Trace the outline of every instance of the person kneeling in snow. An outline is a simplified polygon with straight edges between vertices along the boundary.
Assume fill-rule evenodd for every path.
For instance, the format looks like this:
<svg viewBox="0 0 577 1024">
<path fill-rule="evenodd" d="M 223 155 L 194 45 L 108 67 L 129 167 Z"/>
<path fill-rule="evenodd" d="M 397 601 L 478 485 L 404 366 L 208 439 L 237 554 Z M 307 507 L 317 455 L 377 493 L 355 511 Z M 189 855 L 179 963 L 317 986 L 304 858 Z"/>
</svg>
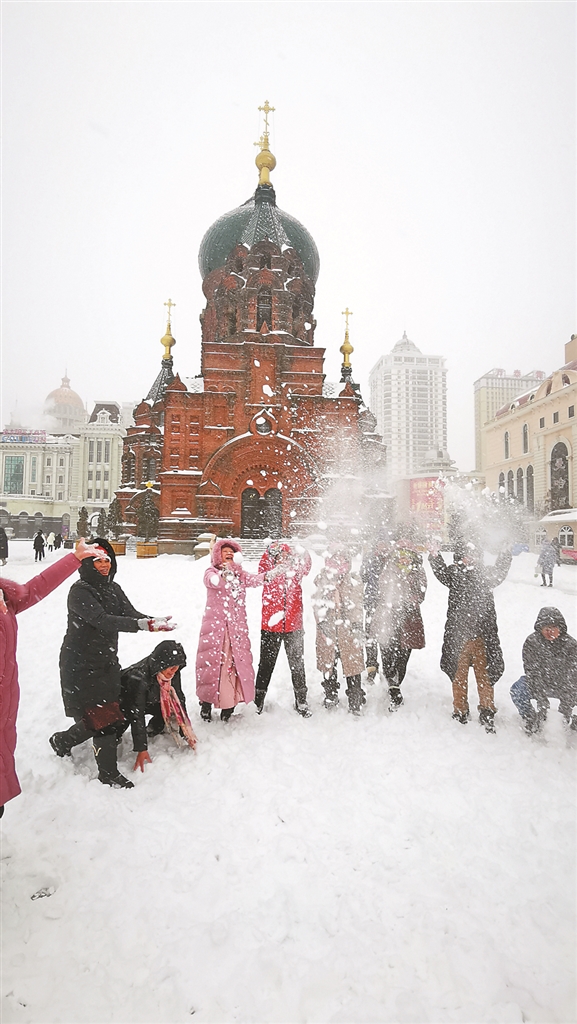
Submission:
<svg viewBox="0 0 577 1024">
<path fill-rule="evenodd" d="M 303 606 L 301 581 L 311 570 L 311 557 L 304 548 L 291 548 L 289 544 L 273 541 L 262 555 L 259 565 L 259 572 L 268 574 L 263 591 L 260 660 L 256 680 L 255 704 L 259 713 L 262 712 L 267 691 L 282 643 L 285 647 L 295 698 L 295 710 L 304 717 L 311 717 L 308 705 L 304 658 Z"/>
<path fill-rule="evenodd" d="M 140 629 L 155 632 L 175 629 L 166 618 L 154 618 L 136 610 L 114 579 L 116 572 L 116 556 L 108 540 L 96 538 L 96 557 L 85 559 L 80 570 L 81 579 L 71 587 L 68 597 L 68 625 L 60 653 L 61 686 L 66 716 L 75 718 L 75 724 L 66 731 L 53 734 L 49 741 L 55 753 L 60 757 L 69 756 L 73 747 L 92 737 L 100 782 L 118 788 L 132 788 L 134 784 L 117 771 L 117 737 L 119 724 L 125 719 L 120 709 L 120 667 L 117 656 L 119 631 L 136 632 Z"/>
<path fill-rule="evenodd" d="M 186 655 L 181 644 L 166 640 L 160 643 L 149 656 L 121 671 L 121 691 L 120 708 L 128 720 L 119 727 L 118 733 L 120 738 L 130 723 L 134 750 L 137 754 L 134 770 L 139 768 L 143 773 L 145 764 L 152 762 L 148 751 L 148 737 L 160 734 L 167 728 L 179 746 L 181 734 L 191 748 L 196 748 L 196 738 L 186 711 L 186 701 L 182 689 L 180 672 L 186 665 Z M 147 728 L 144 715 L 152 715 Z"/>
<path fill-rule="evenodd" d="M 493 589 L 504 581 L 511 565 L 512 555 L 510 551 L 501 552 L 493 568 L 484 566 L 480 546 L 458 539 L 454 549 L 454 564 L 447 566 L 441 554 L 430 552 L 429 561 L 436 578 L 449 589 L 448 607 L 440 666 L 452 681 L 453 697 L 453 719 L 465 725 L 470 718 L 468 699 L 468 677 L 470 666 L 474 669 L 479 697 L 479 720 L 488 732 L 494 732 L 494 718 L 496 711 L 493 696 L 493 687 L 503 674 L 504 662 L 499 640 Z"/>
<path fill-rule="evenodd" d="M 323 674 L 322 685 L 325 692 L 324 707 L 329 708 L 337 707 L 339 686 L 336 667 L 340 657 L 347 684 L 346 694 L 349 701 L 349 712 L 359 716 L 362 705 L 366 703 L 365 694 L 361 686 L 361 674 L 365 666 L 363 648 L 364 635 L 363 626 L 363 587 L 360 577 L 351 572 L 351 559 L 345 547 L 337 544 L 332 546 L 325 559 L 325 567 L 314 580 L 316 591 L 312 599 L 317 627 L 316 641 L 317 667 Z"/>
<path fill-rule="evenodd" d="M 510 691 L 512 699 L 525 723 L 527 734 L 538 732 L 546 719 L 550 698 L 559 699 L 559 711 L 573 730 L 577 728 L 577 716 L 571 714 L 577 702 L 577 641 L 567 633 L 567 624 L 562 614 L 556 607 L 543 607 L 537 617 L 534 630 L 525 641 L 522 652 L 525 674 L 514 683 Z M 537 703 L 537 711 L 533 706 L 532 701 Z"/>
<path fill-rule="evenodd" d="M 251 703 L 254 699 L 254 672 L 246 612 L 246 588 L 260 586 L 265 582 L 265 574 L 249 574 L 242 567 L 241 545 L 234 540 L 220 538 L 214 545 L 211 555 L 212 566 L 205 571 L 204 582 L 207 589 L 207 602 L 201 626 L 196 662 L 196 690 L 200 705 L 200 716 L 206 721 L 211 721 L 213 705 L 221 710 L 221 720 L 228 721 L 233 714 L 235 706 L 240 702 Z"/>
</svg>

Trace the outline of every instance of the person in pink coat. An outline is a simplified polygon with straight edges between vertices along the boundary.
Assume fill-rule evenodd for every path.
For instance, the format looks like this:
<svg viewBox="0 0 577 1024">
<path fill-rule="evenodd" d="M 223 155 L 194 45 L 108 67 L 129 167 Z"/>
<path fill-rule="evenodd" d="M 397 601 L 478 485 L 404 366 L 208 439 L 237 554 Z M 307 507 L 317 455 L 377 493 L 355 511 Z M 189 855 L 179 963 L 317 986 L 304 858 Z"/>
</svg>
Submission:
<svg viewBox="0 0 577 1024">
<path fill-rule="evenodd" d="M 17 796 L 21 791 L 16 771 L 14 757 L 17 739 L 16 722 L 19 700 L 18 668 L 16 659 L 17 637 L 17 626 L 16 615 L 42 600 L 77 570 L 81 561 L 85 558 L 94 556 L 96 549 L 82 539 L 77 542 L 76 550 L 65 556 L 28 582 L 22 585 L 8 579 L 0 577 L 0 817 L 3 813 L 5 803 Z"/>
<path fill-rule="evenodd" d="M 233 713 L 235 706 L 241 702 L 249 703 L 255 699 L 254 672 L 246 612 L 246 588 L 260 586 L 265 582 L 266 573 L 253 574 L 246 572 L 240 563 L 241 545 L 232 539 L 218 539 L 215 544 L 211 556 L 212 566 L 205 571 L 204 582 L 207 589 L 207 601 L 201 627 L 196 662 L 196 690 L 201 709 L 201 719 L 211 721 L 212 705 L 221 709 L 221 719 L 227 721 Z"/>
</svg>

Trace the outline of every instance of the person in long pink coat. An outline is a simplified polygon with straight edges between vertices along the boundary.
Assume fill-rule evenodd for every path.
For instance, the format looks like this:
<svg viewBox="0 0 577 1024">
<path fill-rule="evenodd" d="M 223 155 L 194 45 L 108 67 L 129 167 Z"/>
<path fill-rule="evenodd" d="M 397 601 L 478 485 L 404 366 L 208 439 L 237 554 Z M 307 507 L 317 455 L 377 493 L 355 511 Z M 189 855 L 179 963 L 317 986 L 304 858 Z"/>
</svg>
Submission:
<svg viewBox="0 0 577 1024">
<path fill-rule="evenodd" d="M 244 570 L 235 555 L 240 556 L 241 548 L 239 543 L 230 539 L 220 539 L 215 542 L 211 557 L 212 566 L 205 571 L 204 582 L 207 589 L 207 601 L 201 627 L 196 662 L 196 690 L 201 706 L 201 717 L 210 722 L 213 705 L 221 710 L 221 719 L 228 721 L 237 703 L 254 701 L 254 672 L 246 612 L 246 588 L 260 586 L 265 582 L 265 573 L 251 574 Z"/>
<path fill-rule="evenodd" d="M 0 579 L 0 817 L 3 812 L 5 803 L 17 796 L 21 790 L 15 767 L 15 751 L 17 739 L 16 723 L 19 700 L 18 668 L 16 659 L 17 639 L 17 626 L 16 615 L 42 600 L 77 570 L 82 559 L 95 555 L 95 547 L 87 545 L 83 538 L 78 543 L 75 551 L 65 556 L 28 582 L 22 585 L 5 578 Z"/>
</svg>

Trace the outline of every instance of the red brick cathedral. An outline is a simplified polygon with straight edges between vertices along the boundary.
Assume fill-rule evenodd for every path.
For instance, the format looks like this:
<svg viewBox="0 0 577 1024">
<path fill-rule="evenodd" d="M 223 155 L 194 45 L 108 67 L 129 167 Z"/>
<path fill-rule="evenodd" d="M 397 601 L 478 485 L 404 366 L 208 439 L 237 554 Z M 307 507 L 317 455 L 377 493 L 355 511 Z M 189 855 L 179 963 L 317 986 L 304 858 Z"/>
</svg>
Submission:
<svg viewBox="0 0 577 1024">
<path fill-rule="evenodd" d="M 159 503 L 159 552 L 191 552 L 198 535 L 205 532 L 244 537 L 305 535 L 313 531 L 327 484 L 338 476 L 345 452 L 350 465 L 384 462 L 384 450 L 375 432 L 375 419 L 363 405 L 357 385 L 352 383 L 348 329 L 341 350 L 344 356 L 340 386 L 329 388 L 323 370 L 325 350 L 314 346 L 314 297 L 320 262 L 314 239 L 300 222 L 278 208 L 269 173 L 277 163 L 269 148 L 268 101 L 265 105 L 265 127 L 256 161 L 260 176 L 255 194 L 248 202 L 219 218 L 207 231 L 200 245 L 199 260 L 206 305 L 201 315 L 202 347 L 200 376 L 189 378 L 174 375 L 171 349 L 174 344 L 169 317 L 160 372 L 148 395 L 135 410 L 135 426 L 129 429 L 124 443 L 122 487 L 118 493 L 127 522 L 132 524 L 147 481 Z"/>
</svg>

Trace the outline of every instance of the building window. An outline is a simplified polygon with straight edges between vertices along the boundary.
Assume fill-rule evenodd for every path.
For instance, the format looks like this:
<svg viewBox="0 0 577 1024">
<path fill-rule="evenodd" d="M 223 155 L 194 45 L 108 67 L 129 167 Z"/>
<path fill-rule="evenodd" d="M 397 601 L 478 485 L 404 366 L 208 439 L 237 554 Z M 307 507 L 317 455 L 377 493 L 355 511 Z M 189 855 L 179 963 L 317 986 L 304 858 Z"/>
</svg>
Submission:
<svg viewBox="0 0 577 1024">
<path fill-rule="evenodd" d="M 109 471 L 107 470 L 106 469 L 103 473 L 103 479 L 106 481 L 110 480 L 109 479 Z"/>
<path fill-rule="evenodd" d="M 504 435 L 504 456 L 506 460 L 510 457 L 510 440 L 509 433 L 507 430 Z"/>
<path fill-rule="evenodd" d="M 512 470 L 510 470 L 507 475 L 507 494 L 508 498 L 514 498 L 514 474 Z"/>
<path fill-rule="evenodd" d="M 31 463 L 31 483 L 37 483 L 37 458 L 32 456 Z"/>
<path fill-rule="evenodd" d="M 93 440 L 89 440 L 89 456 L 88 460 L 90 464 L 94 462 L 94 451 L 95 445 Z"/>
<path fill-rule="evenodd" d="M 257 315 L 256 330 L 260 331 L 262 327 L 265 323 L 270 330 L 272 326 L 272 295 L 270 289 L 261 289 L 257 298 Z"/>
<path fill-rule="evenodd" d="M 237 322 L 236 315 L 236 311 L 228 312 L 228 335 L 233 336 L 236 332 L 236 326 Z"/>
<path fill-rule="evenodd" d="M 95 475 L 95 479 L 98 481 L 102 480 L 101 479 L 101 471 L 99 470 L 97 470 Z"/>
<path fill-rule="evenodd" d="M 570 385 L 570 379 L 568 375 L 564 373 L 562 375 L 562 386 L 565 387 Z"/>
<path fill-rule="evenodd" d="M 563 526 L 559 531 L 559 543 L 561 547 L 572 548 L 574 547 L 574 534 L 573 529 L 569 526 Z"/>
<path fill-rule="evenodd" d="M 575 408 L 573 405 L 568 408 L 568 416 L 569 418 L 573 418 L 575 414 Z"/>
<path fill-rule="evenodd" d="M 260 269 L 271 269 L 271 254 L 264 254 L 260 256 Z"/>
<path fill-rule="evenodd" d="M 63 476 L 59 475 L 61 476 L 58 476 L 58 482 L 59 484 L 63 484 Z"/>
<path fill-rule="evenodd" d="M 46 484 L 50 484 L 51 482 L 51 476 L 49 475 L 48 474 L 45 478 L 45 482 Z"/>
<path fill-rule="evenodd" d="M 498 485 L 499 495 L 501 498 L 504 497 L 505 491 L 505 478 L 504 473 L 499 473 L 499 481 Z"/>
<path fill-rule="evenodd" d="M 58 492 L 57 499 L 58 500 L 63 500 L 63 492 Z"/>
<path fill-rule="evenodd" d="M 108 488 L 104 488 L 103 491 L 103 498 L 108 500 L 109 494 Z"/>
<path fill-rule="evenodd" d="M 534 509 L 534 473 L 532 465 L 528 465 L 526 472 L 526 504 L 529 512 L 533 513 Z"/>
<path fill-rule="evenodd" d="M 566 446 L 563 442 L 558 442 L 553 448 L 551 454 L 550 472 L 551 486 L 551 510 L 569 508 L 568 450 Z"/>
<path fill-rule="evenodd" d="M 517 495 L 516 493 L 517 500 L 521 505 L 524 501 L 524 486 L 523 469 L 519 468 L 517 471 Z"/>
<path fill-rule="evenodd" d="M 7 494 L 23 494 L 24 466 L 24 456 L 6 456 L 5 460 L 3 493 Z"/>
<path fill-rule="evenodd" d="M 102 442 L 103 441 L 99 440 L 97 441 L 96 450 L 97 450 L 96 459 L 97 463 L 101 463 L 102 461 Z"/>
<path fill-rule="evenodd" d="M 110 440 L 106 440 L 105 443 L 105 456 L 104 460 L 106 464 L 110 463 Z"/>
<path fill-rule="evenodd" d="M 553 423 L 555 424 L 559 422 L 559 412 L 554 412 L 553 415 Z"/>
<path fill-rule="evenodd" d="M 524 423 L 522 433 L 522 449 L 524 454 L 527 454 L 529 451 L 529 429 L 527 424 Z"/>
<path fill-rule="evenodd" d="M 92 489 L 90 487 L 87 491 L 87 497 L 89 500 L 92 499 L 93 493 Z"/>
<path fill-rule="evenodd" d="M 95 491 L 95 497 L 97 500 L 100 499 L 100 490 L 98 487 Z"/>
<path fill-rule="evenodd" d="M 65 459 L 61 458 L 59 460 L 59 466 L 62 467 L 64 466 L 64 460 Z"/>
<path fill-rule="evenodd" d="M 88 480 L 91 481 L 92 481 L 93 477 L 93 472 L 94 471 L 90 470 L 88 472 Z"/>
</svg>

